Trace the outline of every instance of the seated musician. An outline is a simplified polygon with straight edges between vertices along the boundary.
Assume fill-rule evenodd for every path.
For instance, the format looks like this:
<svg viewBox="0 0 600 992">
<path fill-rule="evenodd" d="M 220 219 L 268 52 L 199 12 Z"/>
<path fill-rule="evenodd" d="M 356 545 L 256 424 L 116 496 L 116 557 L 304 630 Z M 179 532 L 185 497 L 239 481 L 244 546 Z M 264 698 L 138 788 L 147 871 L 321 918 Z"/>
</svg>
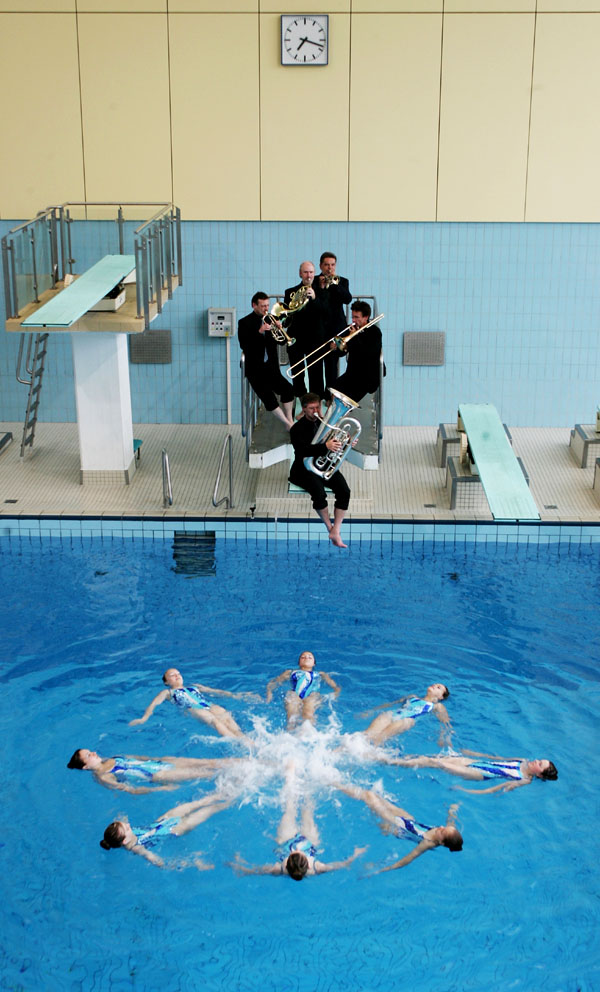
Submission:
<svg viewBox="0 0 600 992">
<path fill-rule="evenodd" d="M 270 325 L 263 320 L 269 309 L 269 297 L 263 291 L 254 293 L 251 302 L 253 312 L 241 319 L 238 324 L 239 342 L 245 356 L 245 374 L 255 392 L 264 405 L 266 410 L 279 419 L 289 431 L 293 423 L 293 389 L 288 380 L 280 374 L 277 344 L 271 333 Z M 274 321 L 275 325 L 280 327 L 279 322 Z M 280 397 L 281 405 L 276 397 Z"/>
<path fill-rule="evenodd" d="M 295 459 L 292 464 L 289 478 L 291 482 L 308 492 L 311 497 L 313 507 L 323 521 L 329 532 L 329 538 L 336 547 L 347 548 L 340 537 L 340 528 L 349 504 L 350 489 L 341 472 L 337 470 L 326 483 L 335 495 L 334 518 L 332 523 L 329 514 L 324 480 L 320 476 L 305 468 L 304 458 L 325 455 L 329 452 L 339 452 L 342 448 L 341 443 L 333 438 L 321 444 L 311 444 L 320 425 L 321 399 L 316 393 L 308 393 L 301 398 L 302 415 L 290 430 L 290 439 L 294 448 Z"/>
<path fill-rule="evenodd" d="M 379 327 L 374 324 L 363 332 L 356 334 L 345 344 L 343 336 L 338 346 L 342 354 L 347 354 L 347 366 L 345 372 L 333 383 L 333 387 L 358 403 L 366 394 L 375 392 L 380 385 L 380 360 L 382 345 L 382 335 Z M 353 326 L 348 333 L 348 337 L 352 335 L 353 330 L 359 330 L 369 323 L 371 316 L 371 306 L 365 301 L 356 300 L 351 304 Z M 330 347 L 335 348 L 335 342 Z"/>
<path fill-rule="evenodd" d="M 284 307 L 288 307 L 292 297 L 301 287 L 305 287 L 309 298 L 308 303 L 288 319 L 287 328 L 295 338 L 295 343 L 287 346 L 290 365 L 294 370 L 293 385 L 294 395 L 300 398 L 306 393 L 305 377 L 303 365 L 303 360 L 321 344 L 322 336 L 321 303 L 317 300 L 313 284 L 315 273 L 314 264 L 310 261 L 303 261 L 299 267 L 300 283 L 285 290 Z M 323 359 L 314 363 L 308 371 L 309 390 L 324 397 L 323 372 Z"/>
</svg>

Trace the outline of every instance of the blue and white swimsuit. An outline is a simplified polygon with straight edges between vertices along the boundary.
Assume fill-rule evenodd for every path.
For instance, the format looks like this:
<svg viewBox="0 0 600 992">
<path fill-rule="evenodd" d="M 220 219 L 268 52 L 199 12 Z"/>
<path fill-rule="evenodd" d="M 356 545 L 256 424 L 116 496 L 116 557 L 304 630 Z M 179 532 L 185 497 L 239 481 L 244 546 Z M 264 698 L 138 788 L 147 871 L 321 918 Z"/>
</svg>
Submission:
<svg viewBox="0 0 600 992">
<path fill-rule="evenodd" d="M 432 827 L 420 823 L 405 817 L 399 815 L 394 818 L 394 832 L 396 836 L 418 843 L 423 840 L 425 835 Z"/>
<path fill-rule="evenodd" d="M 138 843 L 146 849 L 152 849 L 160 839 L 173 834 L 172 828 L 180 822 L 180 817 L 171 817 L 164 819 L 160 819 L 146 828 L 141 828 L 131 827 L 132 831 L 136 837 Z"/>
<path fill-rule="evenodd" d="M 283 865 L 289 855 L 295 852 L 299 852 L 305 854 L 309 861 L 309 865 L 312 869 L 317 850 L 316 848 L 303 834 L 297 834 L 292 838 L 284 842 L 278 849 L 278 859 L 282 866 L 282 873 L 284 870 Z"/>
<path fill-rule="evenodd" d="M 481 771 L 484 780 L 496 778 L 501 778 L 516 781 L 522 781 L 523 779 L 521 768 L 522 763 L 524 759 L 502 760 L 481 759 L 469 762 L 469 767 Z"/>
<path fill-rule="evenodd" d="M 170 701 L 174 703 L 177 707 L 184 709 L 209 709 L 211 705 L 201 691 L 194 686 L 183 687 L 170 690 Z"/>
<path fill-rule="evenodd" d="M 424 714 L 431 712 L 434 707 L 434 703 L 425 700 L 417 697 L 408 700 L 398 709 L 394 711 L 394 715 L 399 719 L 414 719 Z"/>
<path fill-rule="evenodd" d="M 317 672 L 298 669 L 291 673 L 290 682 L 292 689 L 300 699 L 304 699 L 313 692 L 318 692 L 320 688 L 321 677 Z"/>
<path fill-rule="evenodd" d="M 145 760 L 132 758 L 128 758 L 123 756 L 115 756 L 114 759 L 115 764 L 108 774 L 113 775 L 119 783 L 135 783 L 151 781 L 156 773 L 162 770 L 169 769 L 173 767 L 172 763 L 157 761 L 150 759 Z"/>
</svg>

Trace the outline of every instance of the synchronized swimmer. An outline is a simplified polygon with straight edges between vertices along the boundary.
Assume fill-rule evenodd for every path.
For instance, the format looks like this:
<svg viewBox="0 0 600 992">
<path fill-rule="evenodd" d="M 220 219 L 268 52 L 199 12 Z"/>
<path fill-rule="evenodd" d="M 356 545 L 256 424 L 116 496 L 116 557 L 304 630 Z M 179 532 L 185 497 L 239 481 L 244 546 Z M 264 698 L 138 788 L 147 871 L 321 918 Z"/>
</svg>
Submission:
<svg viewBox="0 0 600 992">
<path fill-rule="evenodd" d="M 285 695 L 285 705 L 287 717 L 287 730 L 292 729 L 300 719 L 314 724 L 316 710 L 322 701 L 322 696 L 320 692 L 321 680 L 334 690 L 335 699 L 339 696 L 341 689 L 329 674 L 315 671 L 316 662 L 313 653 L 309 651 L 303 651 L 299 656 L 297 669 L 287 669 L 267 684 L 266 691 L 266 702 L 271 703 L 273 696 L 273 690 L 284 682 L 289 680 L 291 689 Z"/>
<path fill-rule="evenodd" d="M 398 766 L 417 768 L 435 768 L 468 780 L 477 781 L 500 779 L 499 783 L 487 789 L 467 789 L 457 786 L 462 791 L 478 794 L 490 793 L 497 791 L 507 791 L 530 784 L 536 778 L 543 780 L 556 780 L 559 774 L 553 762 L 546 759 L 501 758 L 497 756 L 487 755 L 474 752 L 466 752 L 475 756 L 475 759 L 457 755 L 394 757 L 385 757 L 385 763 Z"/>
<path fill-rule="evenodd" d="M 237 694 L 224 690 L 216 689 L 196 683 L 186 687 L 181 673 L 176 668 L 168 668 L 163 675 L 163 681 L 167 687 L 155 696 L 141 717 L 130 721 L 130 726 L 142 724 L 146 722 L 157 707 L 166 701 L 170 701 L 176 706 L 195 718 L 213 727 L 220 735 L 241 738 L 245 736 L 231 714 L 225 708 L 209 702 L 205 697 L 206 693 L 237 698 L 242 698 L 244 694 Z"/>
<path fill-rule="evenodd" d="M 380 713 L 370 724 L 363 733 L 374 745 L 379 746 L 392 737 L 406 732 L 413 727 L 417 718 L 432 711 L 447 730 L 450 726 L 450 719 L 442 700 L 447 699 L 450 693 L 448 688 L 440 682 L 429 686 L 424 697 L 411 696 L 405 697 L 374 709 L 382 709 L 402 705 L 390 712 Z M 362 716 L 368 716 L 372 710 Z"/>
<path fill-rule="evenodd" d="M 97 752 L 82 748 L 75 751 L 67 765 L 69 769 L 78 769 L 92 772 L 97 782 L 109 788 L 134 793 L 143 793 L 176 788 L 177 784 L 184 781 L 213 778 L 221 768 L 243 759 L 231 758 L 206 759 L 202 758 L 187 758 L 167 756 L 159 758 L 151 758 L 139 756 L 117 756 L 102 758 Z"/>
</svg>

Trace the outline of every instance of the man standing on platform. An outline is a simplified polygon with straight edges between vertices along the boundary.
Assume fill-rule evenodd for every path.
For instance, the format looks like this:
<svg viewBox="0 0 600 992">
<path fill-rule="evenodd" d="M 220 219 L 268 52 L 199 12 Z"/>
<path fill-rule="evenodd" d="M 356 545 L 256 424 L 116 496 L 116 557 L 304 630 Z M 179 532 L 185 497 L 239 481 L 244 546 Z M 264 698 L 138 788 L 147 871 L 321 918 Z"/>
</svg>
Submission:
<svg viewBox="0 0 600 992">
<path fill-rule="evenodd" d="M 364 331 L 360 330 L 369 323 L 371 316 L 371 306 L 365 301 L 355 300 L 352 304 L 352 316 L 353 326 L 346 336 L 341 338 L 339 349 L 343 354 L 347 354 L 347 366 L 345 371 L 331 386 L 358 403 L 367 393 L 374 393 L 380 385 L 380 363 L 382 344 L 382 336 L 380 328 L 375 324 Z M 357 330 L 361 332 L 351 337 L 346 345 L 345 337 L 349 337 Z"/>
<path fill-rule="evenodd" d="M 352 296 L 347 278 L 336 275 L 337 258 L 334 253 L 327 251 L 320 256 L 320 274 L 316 279 L 314 285 L 317 301 L 321 304 L 323 341 L 326 341 L 341 333 L 347 326 L 344 306 L 351 302 Z M 338 354 L 333 350 L 325 359 L 325 377 L 326 391 L 338 376 Z"/>
<path fill-rule="evenodd" d="M 305 375 L 300 364 L 305 357 L 322 343 L 321 326 L 321 304 L 317 301 L 313 284 L 315 273 L 314 264 L 310 261 L 303 261 L 299 267 L 300 283 L 285 290 L 284 307 L 288 307 L 293 293 L 305 286 L 309 299 L 308 303 L 288 320 L 285 330 L 296 339 L 295 345 L 288 346 L 288 354 L 291 367 L 297 365 L 293 382 L 294 395 L 301 398 L 306 392 Z M 309 389 L 324 397 L 323 369 L 323 361 L 318 361 L 308 371 Z"/>
<path fill-rule="evenodd" d="M 326 483 L 335 495 L 334 518 L 332 523 L 329 514 L 324 479 L 304 466 L 304 458 L 316 457 L 341 450 L 342 444 L 333 438 L 321 444 L 311 444 L 320 425 L 321 405 L 320 395 L 308 392 L 301 400 L 303 416 L 292 426 L 290 438 L 294 448 L 295 459 L 291 467 L 289 479 L 294 484 L 305 490 L 311 497 L 313 507 L 323 521 L 329 532 L 329 538 L 336 547 L 347 548 L 340 537 L 340 528 L 349 505 L 350 489 L 342 473 L 338 469 Z"/>
<path fill-rule="evenodd" d="M 288 431 L 292 428 L 293 390 L 291 384 L 279 371 L 278 347 L 270 331 L 270 325 L 263 320 L 269 309 L 269 296 L 263 292 L 256 292 L 251 301 L 253 312 L 241 319 L 238 325 L 239 342 L 245 357 L 245 374 L 253 389 L 268 411 L 280 420 Z M 281 326 L 276 320 L 276 326 Z M 280 406 L 277 395 L 281 402 Z"/>
</svg>

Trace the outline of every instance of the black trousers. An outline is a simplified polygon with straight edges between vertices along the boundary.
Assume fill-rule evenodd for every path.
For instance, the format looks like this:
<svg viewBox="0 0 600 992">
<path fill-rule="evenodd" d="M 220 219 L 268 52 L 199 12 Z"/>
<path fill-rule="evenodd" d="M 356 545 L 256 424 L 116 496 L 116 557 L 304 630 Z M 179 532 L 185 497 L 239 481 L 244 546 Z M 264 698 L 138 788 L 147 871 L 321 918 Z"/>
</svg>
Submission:
<svg viewBox="0 0 600 992">
<path fill-rule="evenodd" d="M 331 489 L 335 497 L 335 509 L 348 510 L 350 495 L 350 489 L 342 473 L 338 469 L 327 482 L 319 476 L 303 467 L 293 465 L 290 474 L 290 481 L 303 489 L 311 496 L 313 508 L 317 511 L 327 508 L 327 498 L 325 490 L 325 484 Z"/>
</svg>

